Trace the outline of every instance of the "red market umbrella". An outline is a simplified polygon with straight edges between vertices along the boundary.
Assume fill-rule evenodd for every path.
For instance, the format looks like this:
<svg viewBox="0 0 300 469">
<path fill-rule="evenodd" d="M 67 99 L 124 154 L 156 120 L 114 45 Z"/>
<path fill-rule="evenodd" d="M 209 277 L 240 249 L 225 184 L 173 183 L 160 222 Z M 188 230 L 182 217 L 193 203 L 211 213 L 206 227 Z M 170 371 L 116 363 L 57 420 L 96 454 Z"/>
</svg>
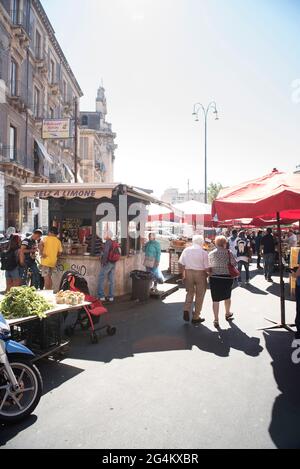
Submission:
<svg viewBox="0 0 300 469">
<path fill-rule="evenodd" d="M 230 188 L 224 189 L 220 192 L 219 196 L 214 202 L 212 208 L 212 216 L 218 220 L 226 220 L 238 217 L 243 218 L 247 217 L 251 218 L 272 219 L 276 218 L 279 236 L 279 255 L 280 277 L 281 317 L 281 324 L 275 327 L 283 327 L 290 330 L 285 321 L 285 302 L 283 272 L 281 240 L 281 218 L 299 220 L 300 210 L 300 174 L 286 174 L 275 169 L 269 174 L 257 179 L 246 182 Z"/>
</svg>

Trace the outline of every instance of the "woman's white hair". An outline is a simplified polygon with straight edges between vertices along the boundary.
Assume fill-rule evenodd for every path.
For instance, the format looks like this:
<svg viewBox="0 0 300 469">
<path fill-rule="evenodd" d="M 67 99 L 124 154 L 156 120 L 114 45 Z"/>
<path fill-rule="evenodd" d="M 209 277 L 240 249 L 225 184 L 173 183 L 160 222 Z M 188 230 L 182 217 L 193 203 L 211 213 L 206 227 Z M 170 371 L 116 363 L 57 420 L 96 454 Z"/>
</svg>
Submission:
<svg viewBox="0 0 300 469">
<path fill-rule="evenodd" d="M 198 245 L 202 246 L 204 243 L 204 239 L 202 235 L 194 235 L 192 239 L 192 241 L 194 245 Z"/>
</svg>

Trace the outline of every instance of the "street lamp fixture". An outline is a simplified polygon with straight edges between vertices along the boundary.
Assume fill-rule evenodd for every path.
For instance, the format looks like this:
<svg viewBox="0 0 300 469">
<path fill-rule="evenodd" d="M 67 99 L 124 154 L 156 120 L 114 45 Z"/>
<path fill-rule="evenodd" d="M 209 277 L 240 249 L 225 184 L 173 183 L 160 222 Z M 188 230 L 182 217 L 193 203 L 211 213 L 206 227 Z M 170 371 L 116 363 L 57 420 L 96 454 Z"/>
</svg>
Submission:
<svg viewBox="0 0 300 469">
<path fill-rule="evenodd" d="M 218 112 L 216 103 L 217 102 L 213 101 L 205 108 L 201 103 L 195 103 L 192 115 L 195 116 L 195 121 L 199 123 L 199 114 L 203 113 L 205 125 L 205 203 L 207 204 L 208 200 L 207 181 L 207 120 L 210 110 L 215 116 L 215 120 L 219 120 Z"/>
</svg>

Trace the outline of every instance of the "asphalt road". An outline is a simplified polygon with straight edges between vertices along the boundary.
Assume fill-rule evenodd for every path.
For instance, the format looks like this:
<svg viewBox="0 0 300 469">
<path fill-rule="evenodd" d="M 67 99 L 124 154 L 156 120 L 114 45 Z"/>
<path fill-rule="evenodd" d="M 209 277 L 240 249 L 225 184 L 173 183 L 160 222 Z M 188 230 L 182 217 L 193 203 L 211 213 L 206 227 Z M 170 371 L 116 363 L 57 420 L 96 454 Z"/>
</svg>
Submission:
<svg viewBox="0 0 300 469">
<path fill-rule="evenodd" d="M 277 330 L 266 332 L 256 330 L 268 324 L 263 317 L 279 319 L 280 311 L 277 283 L 269 284 L 255 270 L 250 287 L 236 288 L 233 293 L 234 323 L 227 323 L 222 316 L 220 333 L 213 328 L 210 293 L 206 295 L 203 311 L 206 322 L 197 328 L 182 321 L 182 310 L 185 293 L 182 289 L 162 301 L 154 300 L 146 304 L 114 305 L 110 320 L 118 327 L 117 336 L 104 338 L 96 345 L 90 345 L 88 337 L 79 332 L 72 340 L 72 346 L 67 357 L 59 363 L 51 361 L 40 362 L 39 367 L 44 380 L 45 392 L 34 415 L 21 424 L 9 427 L 0 427 L 0 443 L 5 448 L 177 448 L 300 448 L 300 364 L 294 364 L 291 359 L 293 335 L 285 331 Z M 294 321 L 295 302 L 286 301 L 288 320 Z"/>
</svg>

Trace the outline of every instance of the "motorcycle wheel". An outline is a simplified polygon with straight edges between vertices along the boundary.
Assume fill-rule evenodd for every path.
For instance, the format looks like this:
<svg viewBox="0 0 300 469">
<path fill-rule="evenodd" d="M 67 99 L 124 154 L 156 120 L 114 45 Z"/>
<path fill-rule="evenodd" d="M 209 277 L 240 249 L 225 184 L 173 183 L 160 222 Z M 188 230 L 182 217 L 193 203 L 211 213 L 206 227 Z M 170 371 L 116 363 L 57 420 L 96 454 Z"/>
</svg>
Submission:
<svg viewBox="0 0 300 469">
<path fill-rule="evenodd" d="M 24 359 L 16 359 L 15 361 L 9 362 L 17 379 L 20 387 L 18 391 L 13 390 L 10 382 L 4 367 L 0 368 L 0 422 L 5 423 L 16 423 L 23 419 L 32 413 L 38 404 L 42 394 L 43 384 L 40 373 L 36 366 L 29 361 Z"/>
</svg>

